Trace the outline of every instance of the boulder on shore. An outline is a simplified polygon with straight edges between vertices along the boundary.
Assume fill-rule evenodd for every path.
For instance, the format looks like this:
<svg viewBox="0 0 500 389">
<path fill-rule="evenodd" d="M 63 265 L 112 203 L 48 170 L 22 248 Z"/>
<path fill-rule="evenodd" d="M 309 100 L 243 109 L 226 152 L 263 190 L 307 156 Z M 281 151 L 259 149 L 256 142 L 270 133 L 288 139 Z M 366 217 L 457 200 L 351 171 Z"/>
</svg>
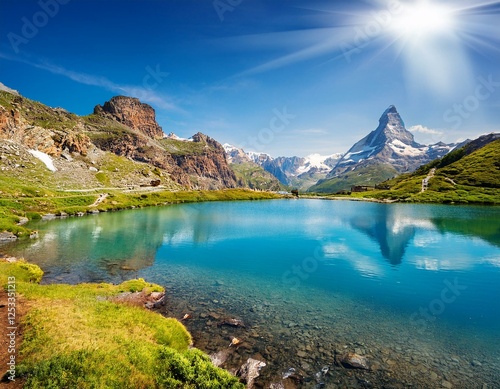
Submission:
<svg viewBox="0 0 500 389">
<path fill-rule="evenodd" d="M 10 232 L 4 231 L 6 232 L 0 232 L 0 243 L 4 242 L 8 242 L 17 240 L 17 236 Z"/>
</svg>

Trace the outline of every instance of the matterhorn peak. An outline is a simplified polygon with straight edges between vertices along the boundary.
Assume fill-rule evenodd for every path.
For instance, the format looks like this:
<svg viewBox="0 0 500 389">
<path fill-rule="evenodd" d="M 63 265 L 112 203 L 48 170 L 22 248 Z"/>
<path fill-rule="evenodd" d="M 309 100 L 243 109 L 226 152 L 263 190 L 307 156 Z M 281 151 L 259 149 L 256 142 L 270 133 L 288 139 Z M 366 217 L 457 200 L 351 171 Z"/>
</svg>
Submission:
<svg viewBox="0 0 500 389">
<path fill-rule="evenodd" d="M 394 105 L 390 105 L 383 113 L 379 120 L 379 125 L 376 130 L 372 132 L 368 138 L 370 146 L 374 146 L 376 144 L 386 143 L 388 141 L 398 140 L 408 145 L 412 145 L 415 144 L 413 134 L 406 129 L 404 122 Z"/>
<path fill-rule="evenodd" d="M 398 113 L 398 112 L 395 106 L 394 105 L 390 105 L 385 111 L 383 115 L 383 116 L 388 114 L 391 113 Z"/>
<path fill-rule="evenodd" d="M 396 128 L 400 130 L 405 130 L 405 125 L 395 106 L 391 105 L 388 109 L 386 109 L 382 115 L 379 120 L 379 126 L 376 131 L 379 130 L 384 130 L 388 126 Z"/>
</svg>

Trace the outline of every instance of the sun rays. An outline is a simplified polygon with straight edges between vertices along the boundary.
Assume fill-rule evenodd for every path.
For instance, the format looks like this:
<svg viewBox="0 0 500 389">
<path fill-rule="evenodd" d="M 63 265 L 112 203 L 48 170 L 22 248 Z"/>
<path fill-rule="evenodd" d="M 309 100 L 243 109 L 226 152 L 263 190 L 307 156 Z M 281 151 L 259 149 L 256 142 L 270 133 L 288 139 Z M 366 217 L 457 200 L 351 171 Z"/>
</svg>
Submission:
<svg viewBox="0 0 500 389">
<path fill-rule="evenodd" d="M 383 56 L 393 63 L 399 64 L 409 93 L 418 92 L 448 98 L 471 86 L 476 76 L 472 59 L 472 51 L 486 57 L 491 53 L 498 54 L 498 16 L 500 12 L 500 1 L 474 2 L 470 0 L 453 1 L 421 0 L 405 1 L 389 0 L 376 2 L 362 8 L 337 3 L 329 6 L 329 9 L 307 6 L 308 11 L 316 12 L 320 20 L 325 21 L 324 13 L 331 15 L 332 21 L 330 26 L 301 31 L 309 37 L 313 36 L 315 41 L 308 40 L 308 45 L 300 47 L 290 45 L 290 40 L 282 39 L 277 45 L 284 54 L 259 64 L 239 74 L 245 76 L 274 70 L 316 58 L 318 64 L 329 64 L 333 62 L 346 61 L 353 69 L 370 64 L 375 57 Z M 266 41 L 266 35 L 253 36 L 253 48 L 258 47 L 258 40 Z M 296 36 L 297 30 L 280 32 L 281 39 L 288 33 Z M 312 25 L 315 20 L 311 17 Z"/>
</svg>

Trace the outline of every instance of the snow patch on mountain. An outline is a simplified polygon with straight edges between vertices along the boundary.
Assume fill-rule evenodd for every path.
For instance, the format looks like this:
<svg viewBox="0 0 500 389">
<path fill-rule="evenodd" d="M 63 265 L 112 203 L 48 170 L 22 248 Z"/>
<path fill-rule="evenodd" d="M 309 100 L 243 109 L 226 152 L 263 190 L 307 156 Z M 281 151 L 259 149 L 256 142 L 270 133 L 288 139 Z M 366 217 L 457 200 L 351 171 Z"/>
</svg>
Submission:
<svg viewBox="0 0 500 389">
<path fill-rule="evenodd" d="M 397 139 L 395 139 L 387 145 L 396 153 L 403 156 L 412 156 L 412 157 L 424 155 L 426 154 L 429 148 L 430 147 L 423 146 L 418 148 L 408 145 Z"/>
<path fill-rule="evenodd" d="M 227 154 L 228 153 L 235 151 L 241 150 L 241 149 L 231 145 L 227 143 L 226 143 L 222 145 L 224 146 L 223 147 Z"/>
<path fill-rule="evenodd" d="M 329 158 L 335 157 L 335 155 L 329 155 L 311 154 L 304 158 L 303 164 L 297 169 L 296 174 L 299 175 L 309 172 L 312 169 L 316 169 L 321 172 L 324 171 L 327 173 L 332 169 L 324 162 Z"/>
<path fill-rule="evenodd" d="M 57 168 L 54 166 L 52 158 L 47 154 L 37 150 L 28 150 L 28 152 L 38 159 L 43 162 L 48 169 L 53 172 L 57 172 Z"/>
<path fill-rule="evenodd" d="M 375 150 L 377 146 L 364 146 L 361 150 L 355 151 L 351 151 L 345 154 L 343 157 L 341 155 L 341 161 L 339 161 L 339 165 L 346 164 L 357 163 L 363 160 L 368 159 L 369 159 Z"/>
</svg>

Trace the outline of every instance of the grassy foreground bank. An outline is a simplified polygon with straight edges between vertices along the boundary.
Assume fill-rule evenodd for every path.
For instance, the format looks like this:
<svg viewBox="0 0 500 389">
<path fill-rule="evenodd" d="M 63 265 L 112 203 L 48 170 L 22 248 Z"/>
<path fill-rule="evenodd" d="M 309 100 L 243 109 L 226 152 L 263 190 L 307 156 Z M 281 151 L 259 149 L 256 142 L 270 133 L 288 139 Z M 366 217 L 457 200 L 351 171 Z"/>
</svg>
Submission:
<svg viewBox="0 0 500 389">
<path fill-rule="evenodd" d="M 148 283 L 141 279 L 128 281 L 121 284 L 39 285 L 43 272 L 38 266 L 21 261 L 11 263 L 0 259 L 0 286 L 5 290 L 14 281 L 16 296 L 16 309 L 25 313 L 21 323 L 23 338 L 21 344 L 16 345 L 16 357 L 15 380 L 25 380 L 24 388 L 244 388 L 238 380 L 227 372 L 212 365 L 208 357 L 199 350 L 188 348 L 192 338 L 183 325 L 175 319 L 167 318 L 141 307 L 113 302 L 112 298 L 124 292 L 142 291 L 146 294 L 164 290 L 160 286 Z M 2 365 L 1 376 L 7 369 Z"/>
<path fill-rule="evenodd" d="M 0 232 L 8 231 L 20 236 L 28 235 L 30 231 L 22 225 L 17 225 L 23 217 L 31 220 L 39 218 L 46 213 L 75 215 L 97 210 L 103 212 L 107 211 L 181 203 L 213 201 L 258 200 L 280 198 L 280 196 L 271 192 L 262 192 L 245 189 L 229 189 L 209 191 L 190 191 L 144 190 L 137 192 L 126 192 L 119 190 L 96 189 L 95 191 L 79 192 L 64 192 L 41 189 L 34 190 L 33 188 L 20 185 L 0 185 Z M 92 206 L 103 192 L 107 195 L 98 205 Z"/>
</svg>

